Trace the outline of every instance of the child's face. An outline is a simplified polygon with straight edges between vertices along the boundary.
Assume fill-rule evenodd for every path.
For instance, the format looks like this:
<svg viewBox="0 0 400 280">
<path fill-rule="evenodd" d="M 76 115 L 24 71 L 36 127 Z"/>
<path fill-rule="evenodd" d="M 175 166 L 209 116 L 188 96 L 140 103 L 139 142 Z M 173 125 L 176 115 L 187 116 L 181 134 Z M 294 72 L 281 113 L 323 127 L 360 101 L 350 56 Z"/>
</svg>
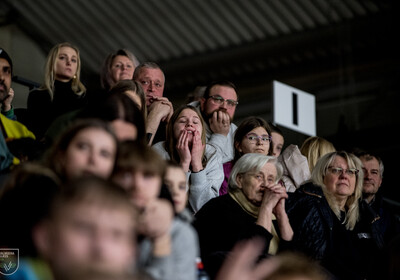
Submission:
<svg viewBox="0 0 400 280">
<path fill-rule="evenodd" d="M 271 133 L 272 140 L 272 144 L 273 150 L 272 155 L 276 157 L 277 157 L 281 154 L 284 143 L 284 139 L 283 136 L 278 133 L 274 132 Z"/>
<path fill-rule="evenodd" d="M 79 132 L 72 140 L 64 154 L 62 160 L 67 178 L 71 179 L 82 176 L 89 175 L 96 175 L 104 178 L 108 178 L 112 171 L 114 164 L 116 152 L 116 143 L 113 137 L 107 132 L 98 128 L 86 128 Z"/>
<path fill-rule="evenodd" d="M 168 167 L 164 178 L 164 182 L 168 188 L 171 193 L 174 203 L 177 214 L 181 212 L 185 209 L 187 202 L 187 188 L 186 175 L 182 168 L 176 167 Z"/>
<path fill-rule="evenodd" d="M 174 137 L 175 139 L 179 139 L 184 132 L 187 135 L 186 138 L 189 143 L 192 143 L 193 139 L 195 135 L 202 135 L 202 123 L 199 116 L 194 110 L 190 109 L 184 109 L 179 115 L 175 122 L 173 126 L 174 133 Z"/>
<path fill-rule="evenodd" d="M 128 208 L 113 208 L 94 203 L 78 202 L 66 205 L 56 214 L 55 219 L 49 223 L 48 240 L 50 245 L 49 256 L 52 264 L 58 272 L 67 271 L 74 268 L 88 268 L 99 269 L 103 271 L 117 272 L 128 271 L 132 269 L 135 259 L 134 226 L 134 222 Z"/>
<path fill-rule="evenodd" d="M 147 207 L 151 202 L 157 199 L 160 192 L 162 182 L 161 177 L 157 174 L 153 174 L 149 172 L 142 170 L 129 170 L 129 171 L 117 173 L 113 178 L 114 181 L 128 191 L 131 200 L 135 207 L 139 209 L 143 209 Z"/>
</svg>

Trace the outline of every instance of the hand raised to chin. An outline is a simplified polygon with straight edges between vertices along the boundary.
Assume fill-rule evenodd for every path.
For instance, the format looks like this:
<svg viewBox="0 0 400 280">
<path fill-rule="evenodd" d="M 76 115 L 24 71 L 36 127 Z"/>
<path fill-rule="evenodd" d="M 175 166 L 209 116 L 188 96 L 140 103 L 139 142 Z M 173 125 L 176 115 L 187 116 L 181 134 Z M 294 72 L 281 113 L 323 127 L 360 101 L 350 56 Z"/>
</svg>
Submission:
<svg viewBox="0 0 400 280">
<path fill-rule="evenodd" d="M 225 136 L 227 136 L 229 132 L 230 128 L 231 121 L 229 115 L 225 112 L 221 110 L 217 111 L 215 111 L 212 116 L 209 120 L 210 125 L 210 129 L 214 132 L 213 133 L 221 134 Z"/>
</svg>

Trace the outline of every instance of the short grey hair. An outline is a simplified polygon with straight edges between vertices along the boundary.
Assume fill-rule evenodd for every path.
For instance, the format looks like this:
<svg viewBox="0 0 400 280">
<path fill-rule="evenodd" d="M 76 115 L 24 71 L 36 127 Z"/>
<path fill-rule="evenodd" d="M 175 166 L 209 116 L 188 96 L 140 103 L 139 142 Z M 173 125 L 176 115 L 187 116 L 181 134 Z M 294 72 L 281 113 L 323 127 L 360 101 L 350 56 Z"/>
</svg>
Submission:
<svg viewBox="0 0 400 280">
<path fill-rule="evenodd" d="M 251 171 L 254 172 L 259 172 L 263 166 L 267 163 L 272 163 L 276 168 L 277 172 L 276 183 L 278 183 L 281 178 L 283 173 L 283 169 L 281 165 L 278 161 L 276 157 L 266 155 L 257 153 L 247 153 L 240 157 L 234 165 L 229 178 L 228 182 L 230 190 L 234 190 L 238 189 L 237 179 L 237 175 L 246 173 Z"/>
<path fill-rule="evenodd" d="M 165 83 L 165 76 L 164 72 L 158 64 L 154 62 L 152 62 L 146 61 L 148 62 L 143 62 L 136 66 L 133 76 L 133 80 L 137 80 L 142 71 L 146 68 L 151 69 L 158 69 L 162 72 L 164 80 Z"/>
</svg>

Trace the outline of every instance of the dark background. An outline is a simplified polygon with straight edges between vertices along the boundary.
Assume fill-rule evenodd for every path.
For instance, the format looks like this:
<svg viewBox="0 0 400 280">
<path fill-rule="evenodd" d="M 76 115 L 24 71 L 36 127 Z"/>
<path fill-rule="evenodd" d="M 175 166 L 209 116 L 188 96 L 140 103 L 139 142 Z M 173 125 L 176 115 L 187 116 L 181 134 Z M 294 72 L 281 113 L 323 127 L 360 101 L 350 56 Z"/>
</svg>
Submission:
<svg viewBox="0 0 400 280">
<path fill-rule="evenodd" d="M 400 153 L 398 131 L 400 127 L 399 102 L 400 61 L 399 56 L 399 11 L 397 1 L 351 0 L 256 0 L 252 1 L 228 0 L 199 0 L 105 1 L 64 0 L 52 1 L 4 0 L 0 5 L 0 25 L 15 24 L 46 54 L 53 45 L 67 40 L 78 46 L 81 52 L 82 64 L 82 79 L 89 89 L 94 90 L 99 87 L 99 75 L 100 66 L 107 54 L 120 48 L 126 48 L 132 51 L 140 61 L 153 61 L 159 63 L 166 75 L 165 95 L 177 106 L 184 103 L 188 94 L 198 86 L 203 86 L 214 80 L 229 79 L 237 85 L 240 100 L 235 119 L 237 124 L 247 115 L 256 115 L 272 121 L 272 81 L 276 80 L 315 95 L 316 99 L 317 134 L 333 142 L 336 148 L 351 151 L 354 147 L 366 149 L 381 156 L 385 165 L 384 181 L 382 191 L 386 198 L 400 203 L 400 194 L 397 176 Z M 301 144 L 307 136 L 282 128 L 285 135 L 285 144 Z M 24 64 L 16 56 L 14 63 L 20 67 Z"/>
</svg>

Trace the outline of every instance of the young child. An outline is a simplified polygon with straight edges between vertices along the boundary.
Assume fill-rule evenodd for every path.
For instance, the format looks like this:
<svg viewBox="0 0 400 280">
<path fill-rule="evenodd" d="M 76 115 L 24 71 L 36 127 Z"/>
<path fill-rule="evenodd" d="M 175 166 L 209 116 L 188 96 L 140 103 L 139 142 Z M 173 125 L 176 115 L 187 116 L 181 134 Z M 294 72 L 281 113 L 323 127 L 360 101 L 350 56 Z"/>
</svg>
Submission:
<svg viewBox="0 0 400 280">
<path fill-rule="evenodd" d="M 53 201 L 49 217 L 45 219 L 33 229 L 33 238 L 40 254 L 48 263 L 55 279 L 62 279 L 71 273 L 84 270 L 123 274 L 133 274 L 135 269 L 136 253 L 135 231 L 136 227 L 136 212 L 126 195 L 125 191 L 117 185 L 97 177 L 85 177 L 78 180 L 73 180 L 62 189 L 56 196 Z"/>
<path fill-rule="evenodd" d="M 157 280 L 166 279 L 197 280 L 196 259 L 199 253 L 197 236 L 193 234 L 191 226 L 175 217 L 172 202 L 162 197 L 169 197 L 164 193 L 169 193 L 163 184 L 163 180 L 165 172 L 165 161 L 149 146 L 132 141 L 121 143 L 117 156 L 115 169 L 111 178 L 128 191 L 129 198 L 140 214 L 139 217 L 138 230 L 140 234 L 138 265 Z"/>
<path fill-rule="evenodd" d="M 45 158 L 45 164 L 50 168 L 55 171 L 63 182 L 79 177 L 83 177 L 93 175 L 107 179 L 110 175 L 113 169 L 118 145 L 118 141 L 113 130 L 107 123 L 98 119 L 84 119 L 73 122 L 60 136 L 57 141 L 53 144 Z"/>
</svg>

